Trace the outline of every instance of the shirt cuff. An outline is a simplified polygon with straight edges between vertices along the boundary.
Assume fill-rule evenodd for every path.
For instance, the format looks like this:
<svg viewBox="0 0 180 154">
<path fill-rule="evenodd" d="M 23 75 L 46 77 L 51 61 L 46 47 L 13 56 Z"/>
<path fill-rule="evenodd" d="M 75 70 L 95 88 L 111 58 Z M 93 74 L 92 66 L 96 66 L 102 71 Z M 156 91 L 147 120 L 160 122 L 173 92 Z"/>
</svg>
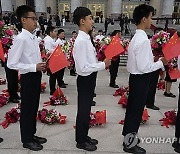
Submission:
<svg viewBox="0 0 180 154">
<path fill-rule="evenodd" d="M 37 72 L 36 68 L 36 64 L 31 64 L 30 68 L 30 72 Z"/>
<path fill-rule="evenodd" d="M 160 60 L 158 62 L 157 60 L 157 64 L 161 67 L 159 68 L 164 68 L 163 62 Z"/>
</svg>

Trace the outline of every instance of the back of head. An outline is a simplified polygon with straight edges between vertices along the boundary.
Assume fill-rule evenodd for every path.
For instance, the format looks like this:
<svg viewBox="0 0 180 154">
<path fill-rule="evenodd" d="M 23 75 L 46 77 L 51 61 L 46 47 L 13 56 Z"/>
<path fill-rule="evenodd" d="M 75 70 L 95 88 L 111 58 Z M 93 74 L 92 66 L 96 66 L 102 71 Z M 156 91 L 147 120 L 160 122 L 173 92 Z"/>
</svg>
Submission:
<svg viewBox="0 0 180 154">
<path fill-rule="evenodd" d="M 51 34 L 49 33 L 54 31 L 55 27 L 51 26 L 49 27 L 47 27 L 46 32 L 47 35 L 49 35 Z"/>
<path fill-rule="evenodd" d="M 121 32 L 120 30 L 115 30 L 109 35 L 112 37 Z"/>
<path fill-rule="evenodd" d="M 152 11 L 153 14 L 154 12 L 154 8 L 152 6 L 144 4 L 142 4 L 138 6 L 134 9 L 133 16 L 133 20 L 134 24 L 138 25 L 139 24 L 141 23 L 141 19 L 144 17 L 148 18 L 148 17 Z"/>
<path fill-rule="evenodd" d="M 16 14 L 17 18 L 21 24 L 21 18 L 23 17 L 27 17 L 29 12 L 34 12 L 35 14 L 35 10 L 29 6 L 27 5 L 22 5 L 18 7 L 16 11 Z"/>
<path fill-rule="evenodd" d="M 88 8 L 84 7 L 77 7 L 74 12 L 73 15 L 73 20 L 74 24 L 78 24 L 76 25 L 80 26 L 80 21 L 81 19 L 85 19 L 85 17 L 92 14 L 91 12 Z"/>
</svg>

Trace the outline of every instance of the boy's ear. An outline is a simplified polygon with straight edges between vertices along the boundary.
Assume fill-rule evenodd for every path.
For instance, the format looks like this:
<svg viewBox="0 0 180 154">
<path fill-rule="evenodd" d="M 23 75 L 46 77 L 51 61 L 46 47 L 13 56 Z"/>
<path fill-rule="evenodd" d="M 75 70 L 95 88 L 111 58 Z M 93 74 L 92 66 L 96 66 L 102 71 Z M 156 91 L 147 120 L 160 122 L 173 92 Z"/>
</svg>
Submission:
<svg viewBox="0 0 180 154">
<path fill-rule="evenodd" d="M 143 17 L 142 20 L 143 23 L 145 23 L 146 19 L 146 17 Z"/>
<path fill-rule="evenodd" d="M 80 19 L 80 24 L 83 25 L 84 25 L 84 21 L 86 21 L 84 19 Z"/>
<path fill-rule="evenodd" d="M 21 17 L 21 23 L 23 23 L 24 25 L 26 18 L 22 17 Z"/>
</svg>

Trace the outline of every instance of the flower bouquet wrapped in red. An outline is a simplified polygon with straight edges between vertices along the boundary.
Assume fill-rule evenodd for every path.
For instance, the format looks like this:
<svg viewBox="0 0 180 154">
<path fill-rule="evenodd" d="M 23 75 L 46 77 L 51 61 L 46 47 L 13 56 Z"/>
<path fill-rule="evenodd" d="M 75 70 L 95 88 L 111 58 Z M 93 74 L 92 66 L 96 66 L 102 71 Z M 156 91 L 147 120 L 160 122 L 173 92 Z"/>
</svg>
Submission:
<svg viewBox="0 0 180 154">
<path fill-rule="evenodd" d="M 43 109 L 38 111 L 38 115 L 37 119 L 39 120 L 43 123 L 49 124 L 50 125 L 54 123 L 56 123 L 65 124 L 66 122 L 66 116 L 64 116 L 59 113 L 54 109 L 48 110 L 44 108 Z"/>
<path fill-rule="evenodd" d="M 176 116 L 176 111 L 174 110 L 170 110 L 172 111 L 168 111 L 163 114 L 166 116 L 158 121 L 162 122 L 161 126 L 166 126 L 164 127 L 169 128 L 169 125 L 175 125 L 177 114 Z"/>
<path fill-rule="evenodd" d="M 46 88 L 46 82 L 42 82 L 44 83 L 41 83 L 41 92 L 44 93 Z"/>
<path fill-rule="evenodd" d="M 121 96 L 119 101 L 118 104 L 122 104 L 122 107 L 125 108 L 126 108 L 128 99 L 128 92 L 125 92 L 127 93 L 123 93 L 125 94 Z"/>
<path fill-rule="evenodd" d="M 4 53 L 5 58 L 7 58 L 8 54 L 8 50 L 9 50 L 12 44 L 13 38 L 12 39 L 13 33 L 13 31 L 9 29 L 10 28 L 4 25 L 4 24 L 0 24 L 1 25 L 0 28 L 0 36 L 1 40 Z M 0 22 L 2 23 L 2 21 Z"/>
<path fill-rule="evenodd" d="M 130 41 L 129 39 L 123 39 L 121 42 L 121 43 L 123 46 L 125 50 L 124 54 L 126 52 L 127 52 Z M 121 54 L 123 54 L 122 52 Z"/>
<path fill-rule="evenodd" d="M 170 38 L 170 34 L 162 30 L 163 31 L 161 31 L 154 35 L 151 39 L 151 46 L 153 50 L 154 60 L 157 61 L 158 61 L 159 58 L 164 56 L 163 55 L 162 49 L 169 40 Z"/>
<path fill-rule="evenodd" d="M 43 106 L 46 107 L 44 106 L 54 105 L 52 106 L 57 105 L 68 105 L 68 104 L 67 100 L 62 91 L 58 86 L 52 97 L 50 97 L 50 101 L 49 102 L 45 102 Z"/>
<path fill-rule="evenodd" d="M 157 89 L 160 90 L 165 90 L 165 81 L 163 80 L 159 80 L 159 82 L 157 84 Z"/>
<path fill-rule="evenodd" d="M 74 47 L 75 39 L 73 36 L 69 41 L 70 46 L 69 51 L 69 55 L 68 60 L 70 64 L 69 69 L 71 69 L 74 64 L 75 64 L 72 52 Z"/>
<path fill-rule="evenodd" d="M 140 124 L 144 124 L 148 121 L 150 116 L 149 117 L 148 110 L 146 109 L 144 109 L 141 122 Z M 118 123 L 124 125 L 124 120 L 122 120 Z"/>
<path fill-rule="evenodd" d="M 9 90 L 6 89 L 2 90 L 1 95 L 4 96 L 9 99 L 10 96 L 8 91 Z"/>
<path fill-rule="evenodd" d="M 6 84 L 6 79 L 0 78 L 0 85 Z"/>
<path fill-rule="evenodd" d="M 104 61 L 104 60 L 106 57 L 104 52 L 107 47 L 110 43 L 111 42 L 111 38 L 109 37 L 104 37 L 100 42 L 96 42 L 97 45 L 99 43 L 101 47 L 99 49 L 99 45 L 96 46 L 98 46 L 98 50 L 96 50 L 97 52 L 97 59 L 100 61 Z"/>
<path fill-rule="evenodd" d="M 6 112 L 5 117 L 4 116 L 5 120 L 1 123 L 0 122 L 0 126 L 1 124 L 4 129 L 8 127 L 10 123 L 16 123 L 20 118 L 20 104 L 18 104 L 17 107 L 12 108 L 10 111 Z"/>
<path fill-rule="evenodd" d="M 8 97 L 4 96 L 6 95 L 0 94 L 0 108 L 8 103 Z"/>
<path fill-rule="evenodd" d="M 94 127 L 93 126 L 106 124 L 106 110 L 101 110 L 103 111 L 97 111 L 94 113 L 91 112 L 90 115 L 91 120 L 90 121 L 90 127 Z"/>
<path fill-rule="evenodd" d="M 116 92 L 112 95 L 115 96 L 120 96 L 124 95 L 124 93 L 129 91 L 129 87 L 125 87 L 123 86 L 121 87 L 115 91 Z"/>
</svg>

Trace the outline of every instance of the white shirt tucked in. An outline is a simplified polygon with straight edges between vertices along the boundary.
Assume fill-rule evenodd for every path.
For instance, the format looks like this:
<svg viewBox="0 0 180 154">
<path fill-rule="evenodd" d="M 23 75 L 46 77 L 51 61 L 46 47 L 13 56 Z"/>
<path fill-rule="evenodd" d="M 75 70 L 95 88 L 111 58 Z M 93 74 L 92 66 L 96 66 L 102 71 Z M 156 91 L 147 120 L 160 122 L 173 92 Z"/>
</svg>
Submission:
<svg viewBox="0 0 180 154">
<path fill-rule="evenodd" d="M 38 41 L 36 36 L 32 34 L 28 31 L 24 29 L 22 29 L 22 32 L 18 35 L 17 36 L 13 42 L 13 44 L 10 50 L 9 49 L 7 64 L 8 68 L 16 70 L 19 70 L 20 74 L 25 74 L 31 72 L 36 72 L 36 64 L 42 62 Z"/>
<path fill-rule="evenodd" d="M 94 47 L 92 43 L 91 42 L 90 36 L 84 32 L 80 30 L 79 29 L 79 33 L 75 41 L 75 42 L 73 50 L 73 56 L 75 61 L 75 65 L 77 74 L 83 76 L 87 76 L 94 72 L 105 69 L 105 63 L 103 62 L 98 62 L 96 55 L 96 52 Z"/>
<path fill-rule="evenodd" d="M 127 70 L 132 74 L 140 74 L 149 73 L 157 70 L 161 68 L 164 68 L 162 61 L 160 61 L 154 62 L 154 60 L 151 47 L 150 41 L 148 38 L 146 33 L 142 30 L 138 29 L 135 34 L 130 43 L 128 49 L 128 55 Z"/>
<path fill-rule="evenodd" d="M 52 53 L 55 49 L 57 45 L 56 44 L 55 40 L 48 35 L 44 38 L 44 45 L 47 52 L 48 53 Z"/>
<path fill-rule="evenodd" d="M 98 38 L 100 41 L 105 37 L 102 35 L 97 35 L 96 37 L 96 41 Z"/>
</svg>

